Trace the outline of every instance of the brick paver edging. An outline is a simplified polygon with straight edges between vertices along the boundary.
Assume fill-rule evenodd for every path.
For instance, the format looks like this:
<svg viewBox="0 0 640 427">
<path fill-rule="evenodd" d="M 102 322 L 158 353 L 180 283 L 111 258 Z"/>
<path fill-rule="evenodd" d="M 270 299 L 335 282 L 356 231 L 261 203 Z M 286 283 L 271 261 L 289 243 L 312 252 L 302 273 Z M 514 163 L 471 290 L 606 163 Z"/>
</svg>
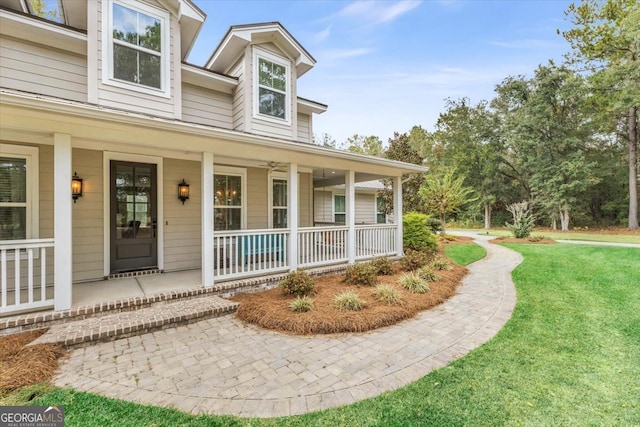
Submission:
<svg viewBox="0 0 640 427">
<path fill-rule="evenodd" d="M 488 237 L 477 237 L 476 241 L 488 250 L 486 258 L 471 265 L 456 295 L 437 307 L 396 325 L 360 334 L 303 337 L 284 335 L 246 325 L 233 316 L 226 316 L 147 334 L 73 350 L 54 380 L 55 384 L 134 402 L 175 408 L 192 413 L 230 414 L 245 417 L 273 417 L 293 415 L 349 404 L 401 387 L 458 358 L 492 338 L 510 318 L 516 300 L 515 290 L 510 273 L 521 261 L 520 255 L 504 247 L 488 243 Z"/>
</svg>

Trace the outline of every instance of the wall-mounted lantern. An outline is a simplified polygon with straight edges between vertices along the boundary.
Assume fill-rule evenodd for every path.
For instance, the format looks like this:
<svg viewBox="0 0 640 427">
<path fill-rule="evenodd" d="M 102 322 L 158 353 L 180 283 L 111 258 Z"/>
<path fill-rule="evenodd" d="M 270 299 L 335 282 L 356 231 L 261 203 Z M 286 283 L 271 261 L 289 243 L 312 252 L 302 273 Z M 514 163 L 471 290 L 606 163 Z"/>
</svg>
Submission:
<svg viewBox="0 0 640 427">
<path fill-rule="evenodd" d="M 184 178 L 178 185 L 178 199 L 182 201 L 182 202 L 184 206 L 185 201 L 189 199 L 189 184 L 185 182 Z"/>
<path fill-rule="evenodd" d="M 72 197 L 75 204 L 77 200 L 77 199 L 83 195 L 83 179 L 79 178 L 76 172 L 74 172 L 71 183 L 71 187 Z"/>
</svg>

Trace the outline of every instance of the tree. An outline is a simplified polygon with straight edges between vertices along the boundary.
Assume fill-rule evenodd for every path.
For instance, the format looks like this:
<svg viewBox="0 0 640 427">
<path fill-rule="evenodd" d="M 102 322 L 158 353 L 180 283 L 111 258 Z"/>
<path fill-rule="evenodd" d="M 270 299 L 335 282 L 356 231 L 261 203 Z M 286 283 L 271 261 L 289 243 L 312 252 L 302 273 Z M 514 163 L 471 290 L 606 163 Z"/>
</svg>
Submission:
<svg viewBox="0 0 640 427">
<path fill-rule="evenodd" d="M 378 157 L 383 157 L 383 152 L 382 141 L 376 136 L 363 136 L 356 134 L 347 138 L 347 141 L 343 145 L 348 151 L 356 153 L 365 154 Z"/>
<path fill-rule="evenodd" d="M 324 133 L 318 138 L 314 133 L 313 138 L 313 144 L 318 145 L 325 147 L 332 148 L 336 148 L 336 142 L 334 138 L 329 134 L 328 133 Z"/>
<path fill-rule="evenodd" d="M 605 102 L 611 115 L 609 120 L 618 121 L 624 116 L 628 149 L 629 187 L 629 201 L 628 228 L 639 229 L 638 212 L 638 113 L 640 103 L 640 3 L 636 0 L 608 0 L 603 3 L 596 0 L 585 0 L 580 4 L 571 3 L 565 14 L 576 28 L 561 33 L 571 45 L 573 51 L 569 58 L 572 62 L 584 65 L 593 73 L 592 82 L 597 93 Z"/>
<path fill-rule="evenodd" d="M 454 212 L 465 204 L 474 200 L 470 196 L 474 191 L 470 188 L 464 186 L 464 175 L 454 179 L 455 169 L 451 169 L 445 172 L 443 176 L 439 177 L 432 174 L 427 175 L 422 186 L 419 191 L 420 196 L 422 197 L 427 211 L 437 213 L 442 223 L 442 234 L 445 234 L 446 226 L 446 214 Z"/>
</svg>

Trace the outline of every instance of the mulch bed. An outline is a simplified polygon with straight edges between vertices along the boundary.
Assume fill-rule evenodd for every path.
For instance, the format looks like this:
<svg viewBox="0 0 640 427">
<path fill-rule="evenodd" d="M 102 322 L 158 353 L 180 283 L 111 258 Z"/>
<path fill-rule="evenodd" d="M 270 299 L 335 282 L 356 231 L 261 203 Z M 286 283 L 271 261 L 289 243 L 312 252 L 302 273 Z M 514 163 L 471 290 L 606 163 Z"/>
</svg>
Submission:
<svg viewBox="0 0 640 427">
<path fill-rule="evenodd" d="M 299 313 L 290 310 L 289 305 L 296 297 L 283 294 L 282 290 L 278 288 L 251 294 L 240 294 L 232 299 L 241 304 L 236 314 L 243 321 L 276 331 L 299 335 L 341 333 L 346 332 L 362 332 L 394 324 L 414 316 L 418 313 L 440 304 L 456 293 L 456 289 L 461 280 L 467 274 L 467 269 L 449 261 L 453 270 L 436 272 L 441 278 L 437 281 L 428 283 L 432 291 L 422 294 L 417 294 L 406 290 L 398 284 L 398 278 L 404 272 L 399 264 L 394 264 L 395 275 L 379 276 L 377 282 L 391 285 L 396 288 L 402 299 L 401 305 L 389 305 L 374 298 L 375 286 L 356 286 L 345 283 L 343 275 L 324 276 L 316 278 L 317 293 L 313 296 L 314 307 L 310 312 Z M 341 311 L 334 306 L 334 296 L 346 290 L 355 291 L 365 303 L 365 308 L 359 311 Z"/>
<path fill-rule="evenodd" d="M 558 243 L 554 240 L 549 238 L 544 238 L 540 239 L 535 237 L 531 238 L 524 238 L 520 239 L 511 237 L 497 237 L 494 239 L 490 240 L 490 242 L 495 244 L 504 243 L 533 244 L 554 244 Z"/>
<path fill-rule="evenodd" d="M 60 346 L 48 344 L 39 344 L 27 347 L 26 345 L 44 333 L 46 329 L 42 329 L 0 337 L 0 397 L 12 391 L 29 385 L 48 381 L 54 374 L 58 365 L 58 359 L 66 354 L 66 350 Z"/>
</svg>

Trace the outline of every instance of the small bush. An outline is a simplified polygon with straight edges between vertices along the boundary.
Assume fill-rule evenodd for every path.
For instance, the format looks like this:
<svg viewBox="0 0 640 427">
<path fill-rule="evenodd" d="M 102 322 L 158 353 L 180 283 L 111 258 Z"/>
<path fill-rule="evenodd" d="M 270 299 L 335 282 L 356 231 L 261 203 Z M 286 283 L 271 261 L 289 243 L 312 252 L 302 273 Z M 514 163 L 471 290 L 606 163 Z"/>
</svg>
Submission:
<svg viewBox="0 0 640 427">
<path fill-rule="evenodd" d="M 428 217 L 425 222 L 425 225 L 430 229 L 432 233 L 436 233 L 442 231 L 442 222 L 440 219 L 432 217 Z"/>
<path fill-rule="evenodd" d="M 345 271 L 345 282 L 352 285 L 361 285 L 372 286 L 377 283 L 377 268 L 370 263 L 360 263 L 349 266 Z"/>
<path fill-rule="evenodd" d="M 428 266 L 424 266 L 417 271 L 419 277 L 427 282 L 433 282 L 439 280 L 440 277 L 429 267 Z"/>
<path fill-rule="evenodd" d="M 358 311 L 364 308 L 365 304 L 354 291 L 345 291 L 341 293 L 334 296 L 334 299 L 336 306 L 339 310 Z"/>
<path fill-rule="evenodd" d="M 312 310 L 314 306 L 313 300 L 307 296 L 297 296 L 296 299 L 291 302 L 289 306 L 292 311 L 297 312 L 307 312 Z"/>
<path fill-rule="evenodd" d="M 400 262 L 404 268 L 411 271 L 416 270 L 428 264 L 430 260 L 430 254 L 424 252 L 412 250 L 407 250 L 404 257 Z"/>
<path fill-rule="evenodd" d="M 389 305 L 397 305 L 401 304 L 402 298 L 398 291 L 393 286 L 385 284 L 381 284 L 376 287 L 374 293 L 374 297 L 381 301 L 382 301 Z"/>
<path fill-rule="evenodd" d="M 377 275 L 389 275 L 393 274 L 393 268 L 391 259 L 388 257 L 379 257 L 372 260 L 370 264 L 374 266 Z"/>
<path fill-rule="evenodd" d="M 415 212 L 411 212 L 403 215 L 403 245 L 405 248 L 424 251 L 425 250 L 435 250 L 437 247 L 437 241 L 436 237 L 427 224 L 427 219 L 430 218 L 426 215 Z"/>
<path fill-rule="evenodd" d="M 436 270 L 451 270 L 452 268 L 450 264 L 445 260 L 439 257 L 434 259 L 431 265 Z"/>
<path fill-rule="evenodd" d="M 525 200 L 524 202 L 516 203 L 507 206 L 507 210 L 513 215 L 513 223 L 505 223 L 506 226 L 515 238 L 521 239 L 529 237 L 535 226 L 533 215 L 529 211 L 528 204 Z"/>
<path fill-rule="evenodd" d="M 428 285 L 417 273 L 411 272 L 402 275 L 399 279 L 400 284 L 406 289 L 412 292 L 417 293 L 425 293 L 431 291 Z"/>
<path fill-rule="evenodd" d="M 289 273 L 286 277 L 279 282 L 279 285 L 285 294 L 292 294 L 302 296 L 307 296 L 315 293 L 315 280 L 309 276 L 307 272 L 301 270 L 297 270 Z"/>
</svg>

